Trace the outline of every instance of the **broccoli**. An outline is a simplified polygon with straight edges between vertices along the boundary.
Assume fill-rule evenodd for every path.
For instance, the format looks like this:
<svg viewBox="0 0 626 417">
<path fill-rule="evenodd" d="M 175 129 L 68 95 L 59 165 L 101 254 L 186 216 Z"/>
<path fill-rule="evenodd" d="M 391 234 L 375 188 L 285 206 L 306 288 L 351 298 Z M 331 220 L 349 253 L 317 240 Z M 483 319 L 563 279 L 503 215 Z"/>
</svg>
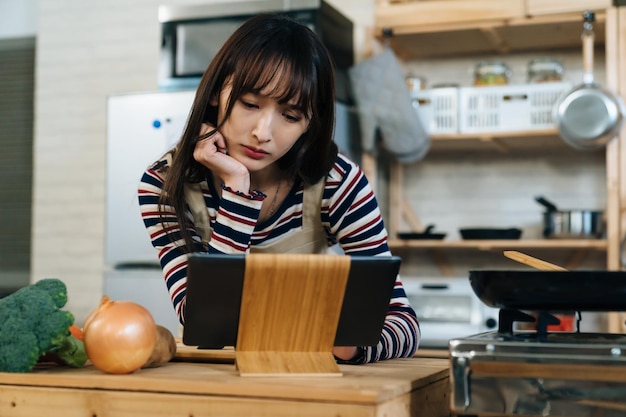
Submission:
<svg viewBox="0 0 626 417">
<path fill-rule="evenodd" d="M 61 280 L 48 278 L 22 288 L 0 300 L 0 372 L 29 372 L 44 354 L 51 354 L 57 357 L 61 362 L 74 367 L 82 367 L 87 359 L 83 343 L 75 338 L 70 333 L 69 328 L 74 322 L 74 317 L 70 312 L 61 310 L 67 301 L 67 288 Z"/>
</svg>

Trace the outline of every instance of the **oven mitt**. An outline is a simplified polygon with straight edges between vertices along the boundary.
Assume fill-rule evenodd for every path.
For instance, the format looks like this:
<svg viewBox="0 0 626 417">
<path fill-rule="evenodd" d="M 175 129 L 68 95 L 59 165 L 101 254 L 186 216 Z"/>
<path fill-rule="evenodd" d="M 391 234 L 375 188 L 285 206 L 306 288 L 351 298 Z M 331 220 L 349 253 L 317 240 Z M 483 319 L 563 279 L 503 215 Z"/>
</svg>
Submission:
<svg viewBox="0 0 626 417">
<path fill-rule="evenodd" d="M 430 146 L 430 140 L 426 131 L 412 105 L 410 94 L 405 83 L 404 75 L 394 54 L 390 48 L 385 48 L 385 51 L 350 68 L 349 73 L 350 80 L 358 110 L 362 139 L 362 147 L 366 151 L 375 155 L 377 132 L 381 135 L 385 148 L 402 163 L 410 163 L 420 159 L 426 154 Z"/>
</svg>

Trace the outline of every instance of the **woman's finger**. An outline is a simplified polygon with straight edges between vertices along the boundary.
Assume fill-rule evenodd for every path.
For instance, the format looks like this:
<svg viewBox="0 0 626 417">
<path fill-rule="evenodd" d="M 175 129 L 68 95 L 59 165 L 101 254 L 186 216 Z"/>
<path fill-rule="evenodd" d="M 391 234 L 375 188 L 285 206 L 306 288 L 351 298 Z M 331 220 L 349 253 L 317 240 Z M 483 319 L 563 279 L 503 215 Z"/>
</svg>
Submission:
<svg viewBox="0 0 626 417">
<path fill-rule="evenodd" d="M 207 140 L 213 143 L 216 148 L 220 153 L 227 154 L 227 148 L 225 139 L 219 131 L 215 131 L 211 136 L 202 140 Z M 215 127 L 207 123 L 202 123 L 200 130 L 200 136 L 203 136 L 213 131 Z"/>
</svg>

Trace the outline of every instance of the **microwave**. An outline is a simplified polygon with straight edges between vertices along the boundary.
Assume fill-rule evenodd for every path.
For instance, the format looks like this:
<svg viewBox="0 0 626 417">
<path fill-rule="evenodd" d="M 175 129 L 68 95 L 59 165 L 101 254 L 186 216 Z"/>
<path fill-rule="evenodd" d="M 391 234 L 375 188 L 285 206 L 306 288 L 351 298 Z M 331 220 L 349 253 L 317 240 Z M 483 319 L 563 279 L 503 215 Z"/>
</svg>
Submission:
<svg viewBox="0 0 626 417">
<path fill-rule="evenodd" d="M 487 306 L 476 296 L 467 277 L 445 277 L 425 278 L 403 277 L 403 284 L 410 303 L 415 311 L 419 321 L 421 334 L 420 346 L 427 348 L 448 348 L 448 343 L 450 339 L 473 335 L 496 329 L 498 325 L 499 309 Z"/>
<path fill-rule="evenodd" d="M 158 10 L 158 14 L 161 30 L 161 42 L 158 75 L 159 90 L 173 90 L 194 89 L 198 86 L 201 76 L 225 41 L 243 22 L 255 15 L 263 13 L 277 13 L 287 15 L 306 25 L 319 35 L 331 54 L 336 66 L 338 85 L 338 96 L 349 94 L 349 86 L 346 80 L 347 69 L 354 64 L 353 29 L 352 21 L 330 5 L 321 0 L 212 0 L 211 2 L 194 5 L 161 5 Z"/>
</svg>

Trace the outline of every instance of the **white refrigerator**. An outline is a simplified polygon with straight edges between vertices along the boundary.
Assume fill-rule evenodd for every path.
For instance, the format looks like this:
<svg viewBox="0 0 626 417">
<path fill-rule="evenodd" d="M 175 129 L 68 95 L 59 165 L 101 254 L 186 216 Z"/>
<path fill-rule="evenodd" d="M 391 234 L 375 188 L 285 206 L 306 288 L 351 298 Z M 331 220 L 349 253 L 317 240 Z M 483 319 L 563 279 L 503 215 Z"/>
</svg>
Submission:
<svg viewBox="0 0 626 417">
<path fill-rule="evenodd" d="M 115 300 L 127 300 L 137 302 L 149 310 L 157 323 L 166 327 L 176 336 L 180 334 L 180 327 L 169 296 L 158 261 L 157 252 L 152 246 L 140 215 L 136 190 L 143 172 L 180 138 L 194 97 L 194 91 L 139 93 L 110 96 L 107 103 L 106 206 L 104 294 Z"/>
<path fill-rule="evenodd" d="M 167 291 L 159 264 L 156 251 L 152 246 L 140 215 L 137 197 L 137 187 L 142 174 L 148 166 L 178 141 L 183 130 L 194 98 L 195 91 L 172 91 L 125 94 L 108 97 L 106 189 L 105 267 L 103 292 L 112 299 L 134 301 L 146 307 L 158 323 L 168 328 L 175 335 L 180 335 L 180 327 Z M 337 115 L 335 130 L 335 140 L 342 151 L 358 161 L 358 124 L 355 113 L 351 107 L 338 103 L 336 107 Z"/>
</svg>

